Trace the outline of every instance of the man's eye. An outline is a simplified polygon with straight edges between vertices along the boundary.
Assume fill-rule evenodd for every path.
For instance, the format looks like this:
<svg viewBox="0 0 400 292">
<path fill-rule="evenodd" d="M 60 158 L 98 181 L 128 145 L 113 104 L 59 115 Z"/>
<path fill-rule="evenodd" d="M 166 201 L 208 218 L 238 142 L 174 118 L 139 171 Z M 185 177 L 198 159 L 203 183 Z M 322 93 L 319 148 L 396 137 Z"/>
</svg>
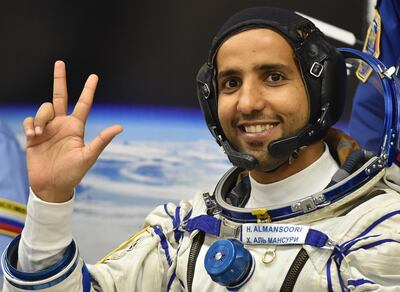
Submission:
<svg viewBox="0 0 400 292">
<path fill-rule="evenodd" d="M 278 82 L 283 80 L 284 79 L 282 75 L 279 73 L 270 73 L 267 77 L 267 81 L 272 82 Z"/>
<path fill-rule="evenodd" d="M 237 87 L 239 83 L 237 80 L 233 79 L 230 79 L 224 82 L 224 87 L 228 89 L 231 89 Z"/>
</svg>

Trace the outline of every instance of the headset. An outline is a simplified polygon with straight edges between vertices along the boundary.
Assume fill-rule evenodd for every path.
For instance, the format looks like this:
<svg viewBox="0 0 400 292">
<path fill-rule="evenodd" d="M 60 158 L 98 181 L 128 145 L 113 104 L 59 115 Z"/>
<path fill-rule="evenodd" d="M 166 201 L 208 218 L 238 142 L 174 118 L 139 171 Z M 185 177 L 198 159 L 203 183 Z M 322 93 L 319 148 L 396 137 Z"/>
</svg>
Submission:
<svg viewBox="0 0 400 292">
<path fill-rule="evenodd" d="M 239 167 L 251 170 L 257 167 L 258 163 L 255 157 L 237 150 L 225 136 L 218 117 L 218 89 L 216 83 L 217 69 L 215 63 L 216 56 L 220 47 L 227 39 L 236 34 L 250 29 L 263 28 L 273 30 L 286 39 L 293 49 L 307 93 L 309 105 L 309 116 L 308 123 L 296 134 L 273 141 L 268 146 L 268 151 L 271 156 L 279 158 L 283 163 L 287 161 L 291 155 L 301 148 L 321 139 L 329 128 L 340 119 L 343 112 L 345 102 L 346 72 L 343 55 L 338 52 L 325 38 L 322 32 L 309 20 L 292 12 L 278 8 L 264 7 L 257 7 L 244 10 L 233 16 L 224 24 L 213 40 L 209 54 L 208 60 L 200 69 L 197 75 L 197 95 L 208 129 L 225 152 L 232 164 Z"/>
</svg>

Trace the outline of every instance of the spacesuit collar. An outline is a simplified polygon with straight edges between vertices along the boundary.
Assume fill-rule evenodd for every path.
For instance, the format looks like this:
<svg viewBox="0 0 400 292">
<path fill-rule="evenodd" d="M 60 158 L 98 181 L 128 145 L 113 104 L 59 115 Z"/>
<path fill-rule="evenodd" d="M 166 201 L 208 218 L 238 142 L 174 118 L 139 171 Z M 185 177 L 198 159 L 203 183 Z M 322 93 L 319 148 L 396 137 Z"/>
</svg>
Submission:
<svg viewBox="0 0 400 292">
<path fill-rule="evenodd" d="M 230 205 L 226 200 L 226 196 L 235 185 L 237 177 L 243 170 L 235 167 L 231 168 L 221 179 L 217 185 L 214 194 L 214 198 L 218 207 L 216 211 L 222 216 L 232 221 L 240 223 L 257 222 L 279 222 L 283 223 L 298 222 L 309 223 L 323 219 L 337 216 L 349 208 L 357 201 L 364 196 L 369 193 L 376 184 L 384 175 L 385 169 L 379 171 L 373 174 L 367 175 L 365 170 L 373 165 L 376 157 L 372 158 L 353 174 L 344 180 L 320 192 L 311 195 L 297 201 L 287 203 L 271 209 L 267 206 L 264 208 L 246 208 Z M 250 190 L 248 189 L 246 195 L 249 196 Z M 246 205 L 242 201 L 240 205 Z M 243 187 L 242 183 L 239 187 Z M 234 189 L 238 189 L 237 185 Z"/>
<path fill-rule="evenodd" d="M 360 149 L 360 147 L 357 142 L 348 135 L 341 131 L 337 129 L 331 128 L 327 133 L 324 139 L 325 144 L 328 148 L 330 153 L 334 158 L 340 167 L 342 167 L 345 161 L 350 154 Z M 226 192 L 226 196 L 224 196 L 224 200 L 229 204 L 236 207 L 245 207 L 250 197 L 251 189 L 251 182 L 249 172 L 250 171 L 244 170 L 238 172 L 238 174 L 233 175 L 232 182 L 230 178 L 228 183 L 232 183 L 232 186 L 226 190 L 224 189 Z M 234 176 L 236 175 L 236 179 Z"/>
<path fill-rule="evenodd" d="M 317 192 L 325 188 L 329 184 L 331 179 L 339 168 L 338 163 L 333 158 L 326 143 L 324 141 L 324 150 L 319 158 L 303 169 L 296 173 L 283 179 L 269 183 L 259 183 L 250 173 L 249 177 L 251 186 L 251 196 L 245 207 L 252 208 L 269 205 L 273 206 L 279 204 L 300 199 L 309 194 Z"/>
<path fill-rule="evenodd" d="M 370 156 L 362 162 L 364 164 L 348 176 L 332 183 L 325 189 L 320 192 L 315 193 L 296 201 L 286 203 L 279 206 L 252 209 L 248 208 L 244 208 L 250 196 L 251 189 L 247 171 L 236 167 L 231 168 L 221 179 L 215 188 L 214 195 L 219 211 L 226 218 L 236 222 L 251 222 L 296 221 L 304 219 L 308 221 L 314 221 L 326 217 L 333 216 L 339 208 L 343 213 L 343 207 L 367 193 L 373 186 L 383 175 L 384 171 L 375 167 L 379 162 L 380 157 L 374 157 Z M 331 129 L 327 135 L 325 140 L 328 144 L 332 154 L 337 160 L 342 168 L 347 158 L 352 154 L 356 152 L 360 152 L 358 144 L 349 136 L 335 129 Z M 376 171 L 371 171 L 371 169 L 376 169 Z"/>
</svg>

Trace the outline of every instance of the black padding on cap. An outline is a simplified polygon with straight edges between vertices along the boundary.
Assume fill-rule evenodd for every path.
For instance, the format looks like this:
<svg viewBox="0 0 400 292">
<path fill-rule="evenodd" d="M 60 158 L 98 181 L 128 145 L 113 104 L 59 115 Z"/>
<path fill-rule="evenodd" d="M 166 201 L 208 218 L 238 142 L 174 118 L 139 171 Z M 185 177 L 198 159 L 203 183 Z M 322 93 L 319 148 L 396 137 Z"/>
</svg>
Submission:
<svg viewBox="0 0 400 292">
<path fill-rule="evenodd" d="M 243 30 L 247 30 L 253 28 L 257 28 L 268 27 L 284 35 L 285 37 L 290 39 L 289 42 L 295 47 L 301 44 L 296 28 L 299 25 L 308 23 L 312 23 L 303 17 L 290 11 L 278 8 L 268 7 L 253 7 L 241 11 L 230 17 L 220 29 L 214 38 L 212 44 L 209 57 L 211 64 L 214 60 L 215 54 L 221 44 L 232 35 L 237 33 Z"/>
</svg>

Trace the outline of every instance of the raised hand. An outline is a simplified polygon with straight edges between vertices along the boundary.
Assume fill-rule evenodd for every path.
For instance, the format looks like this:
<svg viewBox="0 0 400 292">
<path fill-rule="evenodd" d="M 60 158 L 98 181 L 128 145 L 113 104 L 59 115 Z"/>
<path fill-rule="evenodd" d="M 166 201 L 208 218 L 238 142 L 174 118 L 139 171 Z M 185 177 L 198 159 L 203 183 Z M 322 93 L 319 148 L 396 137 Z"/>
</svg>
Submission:
<svg viewBox="0 0 400 292">
<path fill-rule="evenodd" d="M 25 119 L 23 125 L 25 134 L 27 138 L 27 162 L 29 181 L 33 192 L 44 201 L 60 203 L 69 200 L 72 196 L 74 187 L 79 183 L 86 173 L 95 162 L 105 147 L 110 143 L 113 138 L 123 130 L 122 126 L 115 125 L 104 130 L 88 144 L 84 145 L 84 130 L 86 121 L 91 108 L 98 79 L 97 75 L 90 75 L 87 80 L 77 103 L 71 115 L 67 115 L 68 99 L 65 64 L 61 61 L 57 61 L 54 66 L 53 103 L 43 103 L 37 112 L 35 117 L 29 117 Z"/>
</svg>

